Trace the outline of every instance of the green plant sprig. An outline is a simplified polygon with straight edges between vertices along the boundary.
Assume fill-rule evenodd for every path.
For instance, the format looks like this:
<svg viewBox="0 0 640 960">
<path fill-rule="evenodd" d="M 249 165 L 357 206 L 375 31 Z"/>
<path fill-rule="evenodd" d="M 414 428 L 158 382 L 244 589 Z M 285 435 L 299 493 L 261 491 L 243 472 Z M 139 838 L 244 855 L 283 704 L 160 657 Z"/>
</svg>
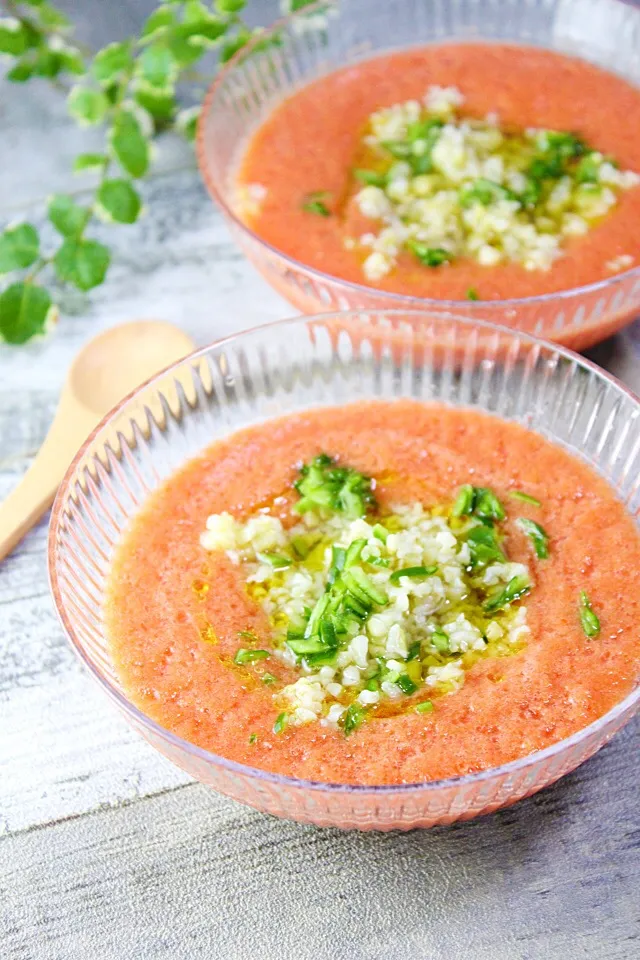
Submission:
<svg viewBox="0 0 640 960">
<path fill-rule="evenodd" d="M 47 218 L 60 238 L 53 250 L 43 250 L 39 231 L 26 221 L 8 226 L 0 236 L 0 275 L 10 275 L 10 283 L 0 292 L 0 340 L 18 345 L 47 330 L 58 317 L 52 289 L 68 284 L 86 293 L 104 282 L 111 260 L 110 249 L 89 234 L 95 220 L 127 226 L 137 221 L 143 208 L 137 183 L 147 175 L 152 161 L 152 138 L 172 126 L 193 141 L 199 108 L 181 108 L 176 91 L 178 81 L 192 79 L 197 64 L 212 47 L 218 53 L 218 63 L 226 63 L 254 34 L 240 17 L 247 0 L 162 0 L 144 23 L 140 36 L 110 44 L 91 57 L 73 42 L 71 22 L 46 0 L 5 0 L 10 17 L 0 19 L 0 52 L 12 63 L 5 77 L 13 83 L 23 83 L 35 77 L 44 77 L 61 86 L 72 80 L 67 100 L 69 113 L 82 126 L 104 128 L 104 146 L 100 152 L 82 153 L 74 159 L 74 172 L 95 171 L 98 175 L 92 198 L 82 205 L 69 193 L 56 193 L 48 202 Z M 297 10 L 312 0 L 295 0 Z"/>
</svg>

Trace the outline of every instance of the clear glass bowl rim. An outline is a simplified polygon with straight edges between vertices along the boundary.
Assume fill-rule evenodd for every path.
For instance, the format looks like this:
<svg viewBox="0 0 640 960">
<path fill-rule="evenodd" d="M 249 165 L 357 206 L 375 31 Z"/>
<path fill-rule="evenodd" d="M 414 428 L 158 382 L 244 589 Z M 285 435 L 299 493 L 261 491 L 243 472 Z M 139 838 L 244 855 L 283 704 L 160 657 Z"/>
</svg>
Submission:
<svg viewBox="0 0 640 960">
<path fill-rule="evenodd" d="M 224 337 L 196 350 L 162 370 L 131 392 L 101 420 L 77 452 L 61 483 L 53 505 L 49 528 L 47 556 L 49 584 L 58 618 L 77 655 L 104 689 L 132 719 L 179 750 L 187 752 L 197 759 L 235 774 L 282 787 L 332 793 L 387 795 L 394 794 L 409 795 L 463 787 L 522 771 L 554 756 L 590 737 L 635 706 L 640 705 L 640 682 L 628 695 L 595 721 L 572 735 L 545 748 L 503 765 L 460 776 L 437 780 L 395 784 L 367 785 L 316 781 L 282 775 L 227 759 L 183 739 L 148 716 L 131 702 L 102 672 L 85 650 L 69 619 L 60 590 L 56 560 L 57 550 L 56 537 L 70 487 L 75 477 L 76 470 L 94 441 L 139 394 L 185 364 L 191 364 L 216 349 L 272 328 L 290 325 L 310 325 L 339 320 L 343 317 L 360 313 L 419 322 L 428 313 L 436 323 L 452 323 L 459 326 L 484 329 L 489 333 L 498 334 L 543 348 L 578 364 L 633 401 L 640 408 L 640 398 L 617 378 L 574 351 L 530 334 L 485 320 L 438 313 L 429 314 L 427 310 L 390 310 L 372 309 L 343 311 L 292 317 L 259 325 Z"/>
<path fill-rule="evenodd" d="M 608 290 L 623 280 L 630 280 L 635 277 L 640 278 L 640 265 L 592 283 L 533 296 L 485 301 L 453 300 L 421 297 L 384 290 L 347 280 L 319 270 L 287 254 L 263 239 L 239 218 L 225 197 L 225 190 L 209 173 L 206 162 L 205 119 L 212 109 L 218 90 L 238 65 L 260 45 L 265 43 L 273 34 L 297 21 L 313 15 L 325 13 L 328 7 L 339 9 L 339 0 L 317 0 L 313 4 L 278 19 L 268 28 L 262 31 L 236 52 L 217 74 L 207 91 L 198 117 L 196 141 L 196 157 L 200 172 L 209 190 L 226 217 L 255 243 L 297 270 L 307 273 L 324 283 L 328 281 L 339 284 L 355 294 L 370 296 L 372 291 L 382 300 L 389 301 L 389 309 L 398 308 L 405 303 L 408 309 L 417 309 L 419 305 L 425 309 L 464 309 L 471 314 L 480 314 L 495 303 L 506 309 L 527 305 L 543 305 Z M 629 7 L 627 0 L 608 0 L 612 5 Z M 464 40 L 469 43 L 482 41 Z"/>
</svg>

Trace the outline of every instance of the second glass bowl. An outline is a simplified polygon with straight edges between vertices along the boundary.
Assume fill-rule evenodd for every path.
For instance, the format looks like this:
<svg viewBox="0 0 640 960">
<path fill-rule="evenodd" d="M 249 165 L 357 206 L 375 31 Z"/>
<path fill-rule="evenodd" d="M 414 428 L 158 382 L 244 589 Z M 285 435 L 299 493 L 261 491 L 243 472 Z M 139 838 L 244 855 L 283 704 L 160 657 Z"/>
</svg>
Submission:
<svg viewBox="0 0 640 960">
<path fill-rule="evenodd" d="M 640 84 L 640 9 L 621 0 L 483 0 L 323 0 L 284 19 L 248 43 L 219 74 L 206 97 L 201 114 L 197 146 L 198 162 L 210 193 L 222 209 L 241 248 L 267 281 L 298 309 L 307 314 L 322 310 L 377 309 L 425 309 L 490 320 L 582 350 L 614 333 L 640 313 L 640 267 L 582 287 L 534 297 L 481 302 L 426 299 L 385 292 L 323 273 L 271 247 L 244 224 L 234 210 L 234 178 L 239 158 L 255 128 L 278 103 L 319 76 L 391 50 L 454 40 L 522 43 L 580 56 Z"/>
</svg>

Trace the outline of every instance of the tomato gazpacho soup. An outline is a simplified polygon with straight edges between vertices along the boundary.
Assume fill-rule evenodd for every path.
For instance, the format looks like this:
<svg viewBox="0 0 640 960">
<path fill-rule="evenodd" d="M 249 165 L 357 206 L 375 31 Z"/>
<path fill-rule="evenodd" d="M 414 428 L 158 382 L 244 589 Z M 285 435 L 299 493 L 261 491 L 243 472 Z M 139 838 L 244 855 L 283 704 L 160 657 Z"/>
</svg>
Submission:
<svg viewBox="0 0 640 960">
<path fill-rule="evenodd" d="M 486 300 L 539 295 L 599 281 L 640 263 L 640 137 L 640 90 L 587 62 L 540 49 L 508 45 L 469 43 L 427 47 L 381 56 L 332 73 L 305 86 L 273 110 L 248 143 L 237 174 L 236 213 L 260 238 L 302 263 L 336 277 L 397 293 L 432 298 Z"/>
<path fill-rule="evenodd" d="M 161 725 L 212 753 L 269 771 L 317 781 L 382 784 L 428 781 L 495 767 L 551 745 L 598 719 L 633 689 L 640 665 L 640 536 L 612 489 L 584 463 L 522 426 L 476 412 L 405 400 L 311 410 L 251 427 L 218 442 L 175 474 L 152 496 L 124 538 L 113 565 L 105 616 L 116 669 L 131 700 Z"/>
</svg>

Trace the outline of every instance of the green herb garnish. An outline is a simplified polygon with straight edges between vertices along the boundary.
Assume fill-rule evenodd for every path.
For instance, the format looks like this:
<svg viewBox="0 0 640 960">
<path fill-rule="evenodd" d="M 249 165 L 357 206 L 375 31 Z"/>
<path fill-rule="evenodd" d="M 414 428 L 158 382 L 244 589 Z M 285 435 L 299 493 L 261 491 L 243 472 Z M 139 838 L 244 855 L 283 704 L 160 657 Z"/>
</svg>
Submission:
<svg viewBox="0 0 640 960">
<path fill-rule="evenodd" d="M 253 631 L 246 630 L 242 630 L 237 632 L 238 637 L 255 643 L 259 642 L 259 638 L 257 636 Z"/>
<path fill-rule="evenodd" d="M 431 635 L 431 643 L 439 653 L 445 653 L 449 652 L 449 639 L 447 635 L 444 631 L 438 629 Z"/>
<path fill-rule="evenodd" d="M 281 734 L 285 728 L 288 722 L 288 714 L 285 712 L 281 712 L 278 716 L 275 721 L 273 727 L 273 732 L 277 735 Z"/>
<path fill-rule="evenodd" d="M 238 665 L 243 665 L 267 658 L 270 656 L 270 652 L 262 649 L 253 649 L 239 648 L 234 657 L 234 662 Z"/>
<path fill-rule="evenodd" d="M 480 299 L 478 293 L 476 289 L 471 287 L 466 290 L 466 298 L 471 301 L 477 301 Z"/>
<path fill-rule="evenodd" d="M 303 211 L 324 217 L 331 217 L 331 212 L 324 201 L 331 195 L 326 191 L 317 191 L 307 195 L 303 200 L 301 207 Z"/>
<path fill-rule="evenodd" d="M 411 240 L 407 242 L 407 247 L 417 258 L 423 265 L 434 268 L 450 261 L 451 256 L 445 249 L 438 247 L 431 247 L 418 241 Z"/>
<path fill-rule="evenodd" d="M 387 175 L 366 169 L 353 169 L 353 175 L 360 181 L 368 185 L 377 186 L 381 188 L 385 186 L 387 181 Z"/>
<path fill-rule="evenodd" d="M 411 695 L 418 689 L 417 686 L 407 674 L 401 674 L 396 681 L 397 686 L 407 695 Z"/>
<path fill-rule="evenodd" d="M 250 746 L 256 743 L 258 738 L 256 733 L 252 733 L 249 737 L 248 741 Z"/>
<path fill-rule="evenodd" d="M 466 537 L 471 555 L 472 567 L 485 566 L 492 562 L 504 563 L 507 559 L 500 547 L 495 529 L 483 524 L 479 524 L 471 528 Z"/>
<path fill-rule="evenodd" d="M 465 208 L 477 203 L 487 206 L 501 199 L 515 199 L 514 194 L 510 190 L 491 180 L 484 178 L 479 178 L 472 184 L 465 187 L 460 191 L 459 198 L 460 204 Z"/>
<path fill-rule="evenodd" d="M 488 613 L 494 612 L 519 599 L 531 590 L 531 584 L 527 577 L 523 575 L 519 575 L 512 578 L 503 590 L 497 592 L 483 603 L 483 610 Z"/>
<path fill-rule="evenodd" d="M 451 511 L 451 516 L 458 517 L 466 515 L 474 515 L 485 523 L 503 520 L 506 515 L 502 505 L 493 491 L 488 488 L 463 485 L 459 490 Z"/>
<path fill-rule="evenodd" d="M 284 555 L 268 552 L 258 552 L 256 555 L 260 561 L 271 566 L 275 569 L 284 569 L 291 566 L 293 562 L 291 558 Z"/>
<path fill-rule="evenodd" d="M 337 466 L 336 461 L 326 454 L 320 454 L 301 468 L 299 477 L 293 485 L 301 497 L 293 509 L 300 514 L 310 510 L 323 509 L 344 514 L 353 519 L 364 516 L 368 511 L 375 508 L 376 502 L 372 490 L 372 479 L 348 467 Z"/>
<path fill-rule="evenodd" d="M 460 517 L 464 515 L 468 515 L 472 513 L 473 509 L 475 495 L 473 486 L 467 484 L 460 487 L 451 511 L 451 515 L 455 517 Z"/>
<path fill-rule="evenodd" d="M 271 685 L 277 682 L 278 678 L 274 675 L 269 672 L 266 672 L 261 675 L 261 682 L 266 685 Z"/>
<path fill-rule="evenodd" d="M 423 579 L 433 575 L 438 571 L 438 566 L 434 565 L 429 567 L 421 566 L 408 567 L 399 569 L 393 572 L 389 578 L 391 583 L 398 584 L 401 577 L 407 577 L 413 579 Z"/>
<path fill-rule="evenodd" d="M 541 507 L 542 505 L 540 501 L 534 497 L 524 492 L 520 491 L 510 491 L 509 494 L 513 499 L 530 504 L 537 507 Z"/>
<path fill-rule="evenodd" d="M 359 727 L 365 719 L 366 713 L 365 709 L 355 702 L 347 708 L 340 721 L 342 727 L 346 738 Z"/>
<path fill-rule="evenodd" d="M 580 592 L 579 612 L 582 629 L 586 637 L 590 639 L 598 635 L 600 628 L 600 621 L 593 609 L 590 601 L 585 591 Z"/>
<path fill-rule="evenodd" d="M 416 705 L 414 709 L 416 713 L 421 714 L 428 713 L 432 713 L 434 710 L 434 703 L 430 700 L 426 700 Z"/>
<path fill-rule="evenodd" d="M 535 522 L 529 519 L 520 517 L 516 521 L 517 526 L 532 540 L 536 555 L 540 559 L 546 559 L 549 555 L 549 549 L 548 544 L 549 540 L 548 536 L 542 526 Z"/>
</svg>

